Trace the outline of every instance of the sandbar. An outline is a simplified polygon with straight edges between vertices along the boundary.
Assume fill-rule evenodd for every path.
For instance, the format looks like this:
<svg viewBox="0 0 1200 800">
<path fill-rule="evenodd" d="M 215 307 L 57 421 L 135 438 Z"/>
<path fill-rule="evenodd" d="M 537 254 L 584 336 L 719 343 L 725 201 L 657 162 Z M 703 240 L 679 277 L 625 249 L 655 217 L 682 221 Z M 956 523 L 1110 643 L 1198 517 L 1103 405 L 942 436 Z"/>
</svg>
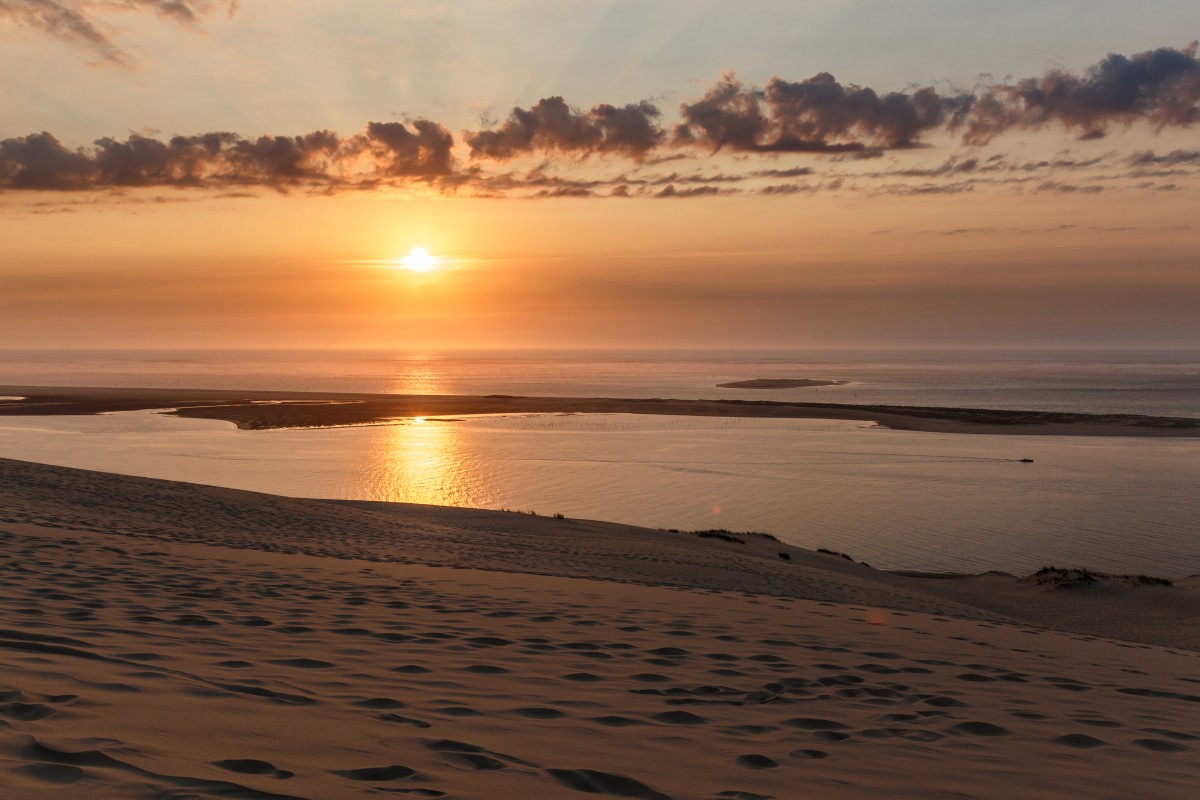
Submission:
<svg viewBox="0 0 1200 800">
<path fill-rule="evenodd" d="M 827 419 L 860 421 L 900 430 L 972 434 L 1200 437 L 1200 418 L 988 409 L 838 404 L 731 399 L 705 400 L 536 397 L 501 395 L 470 396 L 168 389 L 0 386 L 0 392 L 23 397 L 20 401 L 0 403 L 0 415 L 66 415 L 169 408 L 171 413 L 183 417 L 225 420 L 243 429 L 301 428 L 369 424 L 416 417 L 527 413 L 620 413 L 733 417 Z"/>
<path fill-rule="evenodd" d="M 717 384 L 717 388 L 758 389 L 775 389 L 804 388 L 843 385 L 848 385 L 850 381 L 838 380 L 802 379 L 757 378 Z"/>
</svg>

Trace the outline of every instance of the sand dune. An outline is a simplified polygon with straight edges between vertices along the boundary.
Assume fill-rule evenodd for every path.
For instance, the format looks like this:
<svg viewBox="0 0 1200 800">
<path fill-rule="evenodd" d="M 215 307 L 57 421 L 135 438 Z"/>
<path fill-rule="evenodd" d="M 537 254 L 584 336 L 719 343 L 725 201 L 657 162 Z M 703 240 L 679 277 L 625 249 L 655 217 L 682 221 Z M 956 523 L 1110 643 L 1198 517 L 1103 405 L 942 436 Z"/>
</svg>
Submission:
<svg viewBox="0 0 1200 800">
<path fill-rule="evenodd" d="M 537 798 L 599 797 L 745 800 L 808 797 L 1191 797 L 1200 780 L 1200 662 L 1193 586 L 1133 587 L 1114 581 L 1060 591 L 999 576 L 939 580 L 879 573 L 840 558 L 755 539 L 744 544 L 598 523 L 459 509 L 308 501 L 0 460 L 0 787 L 4 798 Z M 1096 638 L 1137 629 L 1137 619 L 1157 619 L 1140 642 Z"/>
</svg>

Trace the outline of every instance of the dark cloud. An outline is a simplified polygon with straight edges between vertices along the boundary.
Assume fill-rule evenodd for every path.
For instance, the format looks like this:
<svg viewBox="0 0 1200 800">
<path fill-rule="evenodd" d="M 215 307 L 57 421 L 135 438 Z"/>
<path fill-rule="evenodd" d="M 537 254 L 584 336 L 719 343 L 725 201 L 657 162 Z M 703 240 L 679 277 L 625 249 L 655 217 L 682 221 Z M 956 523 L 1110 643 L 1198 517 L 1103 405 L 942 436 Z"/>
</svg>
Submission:
<svg viewBox="0 0 1200 800">
<path fill-rule="evenodd" d="M 268 187 L 283 191 L 293 188 L 326 189 L 367 188 L 412 180 L 430 180 L 453 173 L 453 136 L 442 125 L 419 119 L 409 127 L 399 122 L 370 123 L 363 133 L 344 138 L 325 130 L 297 136 L 264 136 L 253 140 L 223 132 L 173 137 L 168 142 L 135 134 L 124 140 L 100 139 L 90 148 L 69 149 L 47 132 L 0 140 L 0 190 L 95 190 L 140 187 Z"/>
<path fill-rule="evenodd" d="M 911 168 L 899 170 L 891 174 L 904 177 L 940 177 L 974 172 L 980 168 L 979 160 L 974 158 L 962 159 L 952 156 L 936 167 L 924 168 Z"/>
<path fill-rule="evenodd" d="M 378 123 L 373 121 L 366 126 L 365 143 L 373 156 L 378 169 L 386 177 L 431 177 L 449 174 L 453 168 L 452 160 L 453 136 L 443 125 L 419 118 L 413 123 L 411 132 L 404 124 L 397 122 Z"/>
<path fill-rule="evenodd" d="M 842 153 L 914 146 L 923 132 L 942 126 L 948 103 L 932 89 L 921 89 L 911 94 L 891 93 L 882 96 L 869 88 L 841 84 L 829 73 L 821 73 L 797 83 L 773 77 L 765 89 L 744 86 L 733 74 L 725 74 L 700 100 L 680 106 L 682 121 L 675 129 L 673 140 L 678 145 L 696 144 L 717 150 L 726 149 L 750 152 L 787 152 Z"/>
<path fill-rule="evenodd" d="M 529 109 L 514 108 L 505 122 L 497 128 L 466 133 L 465 139 L 471 150 L 472 157 L 504 160 L 534 152 L 556 151 L 584 155 L 595 153 L 622 155 L 640 159 L 657 147 L 665 135 L 656 121 L 660 113 L 655 106 L 647 102 L 618 107 L 606 104 L 597 105 L 585 112 L 571 108 L 562 98 L 557 96 L 543 99 Z"/>
<path fill-rule="evenodd" d="M 1111 126 L 1146 121 L 1155 129 L 1189 126 L 1200 120 L 1200 67 L 1196 42 L 1182 49 L 1162 48 L 1130 56 L 1111 54 L 1081 74 L 1059 69 L 1009 85 L 991 85 L 975 92 L 942 94 L 932 87 L 881 94 L 870 88 L 841 83 L 825 72 L 795 83 L 775 76 L 762 88 L 744 85 L 732 73 L 723 75 L 699 100 L 680 106 L 682 121 L 675 127 L 672 141 L 677 145 L 750 152 L 855 153 L 872 157 L 882 150 L 915 147 L 931 132 L 945 130 L 960 133 L 965 144 L 980 145 L 1011 129 L 1035 129 L 1058 124 L 1085 139 L 1102 138 Z"/>
<path fill-rule="evenodd" d="M 100 60 L 123 66 L 131 65 L 126 54 L 107 37 L 77 5 L 55 0 L 0 0 L 0 19 L 10 19 L 26 27 L 49 35 L 84 50 Z"/>
<path fill-rule="evenodd" d="M 553 189 L 545 189 L 536 193 L 533 197 L 542 198 L 584 198 L 594 196 L 594 192 L 586 188 L 564 186 Z"/>
<path fill-rule="evenodd" d="M 1133 154 L 1129 159 L 1129 163 L 1134 166 L 1148 166 L 1152 165 L 1165 166 L 1200 165 L 1200 150 L 1194 150 L 1188 151 L 1177 149 L 1165 154 L 1158 155 L 1151 151 L 1144 151 Z"/>
<path fill-rule="evenodd" d="M 1074 184 L 1056 181 L 1045 181 L 1038 185 L 1037 190 L 1040 193 L 1081 194 L 1091 194 L 1103 192 L 1104 187 L 1097 185 L 1084 185 Z"/>
<path fill-rule="evenodd" d="M 812 193 L 815 191 L 814 187 L 804 184 L 772 184 L 762 188 L 757 192 L 762 195 L 789 195 L 803 193 Z"/>
<path fill-rule="evenodd" d="M 934 183 L 916 184 L 895 184 L 884 186 L 879 193 L 897 196 L 912 196 L 935 195 L 957 194 L 973 192 L 975 188 L 975 183 L 968 181 L 958 181 L 960 182 L 938 184 Z"/>
<path fill-rule="evenodd" d="M 1182 49 L 1161 48 L 1127 57 L 1113 53 L 1080 75 L 1064 70 L 1053 70 L 1038 78 L 1025 79 L 1011 85 L 993 86 L 979 94 L 953 121 L 953 127 L 961 128 L 964 141 L 970 144 L 982 144 L 1012 128 L 1034 129 L 1056 124 L 1077 132 L 1081 139 L 1102 138 L 1111 126 L 1146 121 L 1157 131 L 1169 126 L 1189 126 L 1200 120 L 1200 64 L 1197 60 L 1197 41 Z"/>
<path fill-rule="evenodd" d="M 750 173 L 750 177 L 763 178 L 791 178 L 807 176 L 812 174 L 813 170 L 808 167 L 793 167 L 795 168 L 777 169 L 768 169 L 756 170 Z"/>
<path fill-rule="evenodd" d="M 125 67 L 133 66 L 130 56 L 110 38 L 96 19 L 96 11 L 124 11 L 149 12 L 182 24 L 193 25 L 203 15 L 225 6 L 231 15 L 235 13 L 239 4 L 236 0 L 228 5 L 202 0 L 0 0 L 0 20 L 9 19 L 28 28 L 50 36 L 78 48 L 100 61 Z"/>
<path fill-rule="evenodd" d="M 721 194 L 736 193 L 736 189 L 724 189 L 714 186 L 696 186 L 678 190 L 674 184 L 670 184 L 651 196 L 662 199 L 673 198 L 691 198 L 713 196 Z"/>
</svg>

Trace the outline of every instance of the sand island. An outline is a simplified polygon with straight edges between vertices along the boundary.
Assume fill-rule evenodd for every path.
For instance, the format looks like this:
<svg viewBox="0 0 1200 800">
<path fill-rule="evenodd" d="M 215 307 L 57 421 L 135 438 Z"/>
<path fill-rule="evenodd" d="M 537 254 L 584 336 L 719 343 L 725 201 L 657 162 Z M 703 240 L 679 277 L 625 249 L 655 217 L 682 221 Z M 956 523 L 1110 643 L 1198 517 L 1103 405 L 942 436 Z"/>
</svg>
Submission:
<svg viewBox="0 0 1200 800">
<path fill-rule="evenodd" d="M 949 433 L 1114 436 L 1200 436 L 1200 418 L 987 409 L 839 404 L 735 399 L 654 399 L 425 395 L 223 390 L 0 386 L 1 393 L 21 398 L 0 403 L 0 415 L 72 415 L 168 408 L 176 416 L 224 420 L 244 429 L 293 428 L 369 424 L 414 417 L 524 413 L 606 413 L 855 420 L 895 429 Z"/>
<path fill-rule="evenodd" d="M 762 378 L 757 378 L 716 384 L 717 388 L 756 389 L 775 389 L 806 388 L 841 385 L 847 385 L 851 381 L 838 380 Z"/>
</svg>

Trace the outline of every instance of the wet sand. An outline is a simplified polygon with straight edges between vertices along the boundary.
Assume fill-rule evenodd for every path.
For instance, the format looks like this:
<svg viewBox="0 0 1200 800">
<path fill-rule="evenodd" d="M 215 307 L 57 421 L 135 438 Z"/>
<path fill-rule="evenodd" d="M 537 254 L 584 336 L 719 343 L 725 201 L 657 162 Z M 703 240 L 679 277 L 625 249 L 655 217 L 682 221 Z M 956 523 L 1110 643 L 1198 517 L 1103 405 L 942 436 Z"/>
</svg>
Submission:
<svg viewBox="0 0 1200 800">
<path fill-rule="evenodd" d="M 1200 419 L 1117 414 L 1111 415 L 1007 410 L 854 405 L 750 400 L 702 400 L 530 397 L 499 395 L 475 396 L 444 396 L 246 391 L 0 386 L 0 393 L 22 399 L 0 402 L 0 415 L 92 414 L 119 411 L 172 408 L 178 416 L 226 420 L 244 429 L 319 427 L 370 424 L 404 418 L 455 415 L 535 413 L 621 413 L 705 416 L 858 420 L 900 430 L 977 434 L 1200 437 Z"/>
<path fill-rule="evenodd" d="M 1005 576 L 901 576 L 754 536 L 739 541 L 524 514 L 394 504 L 315 501 L 0 460 L 0 787 L 14 800 L 45 797 L 354 798 L 380 794 L 423 798 L 616 797 L 656 800 L 827 797 L 1095 798 L 1190 797 L 1200 779 L 1200 594 L 1194 577 L 1166 586 L 1119 579 L 1034 581 Z"/>
<path fill-rule="evenodd" d="M 839 380 L 758 378 L 715 384 L 719 388 L 754 389 L 773 389 L 806 388 L 843 385 L 848 385 L 850 381 Z"/>
</svg>

